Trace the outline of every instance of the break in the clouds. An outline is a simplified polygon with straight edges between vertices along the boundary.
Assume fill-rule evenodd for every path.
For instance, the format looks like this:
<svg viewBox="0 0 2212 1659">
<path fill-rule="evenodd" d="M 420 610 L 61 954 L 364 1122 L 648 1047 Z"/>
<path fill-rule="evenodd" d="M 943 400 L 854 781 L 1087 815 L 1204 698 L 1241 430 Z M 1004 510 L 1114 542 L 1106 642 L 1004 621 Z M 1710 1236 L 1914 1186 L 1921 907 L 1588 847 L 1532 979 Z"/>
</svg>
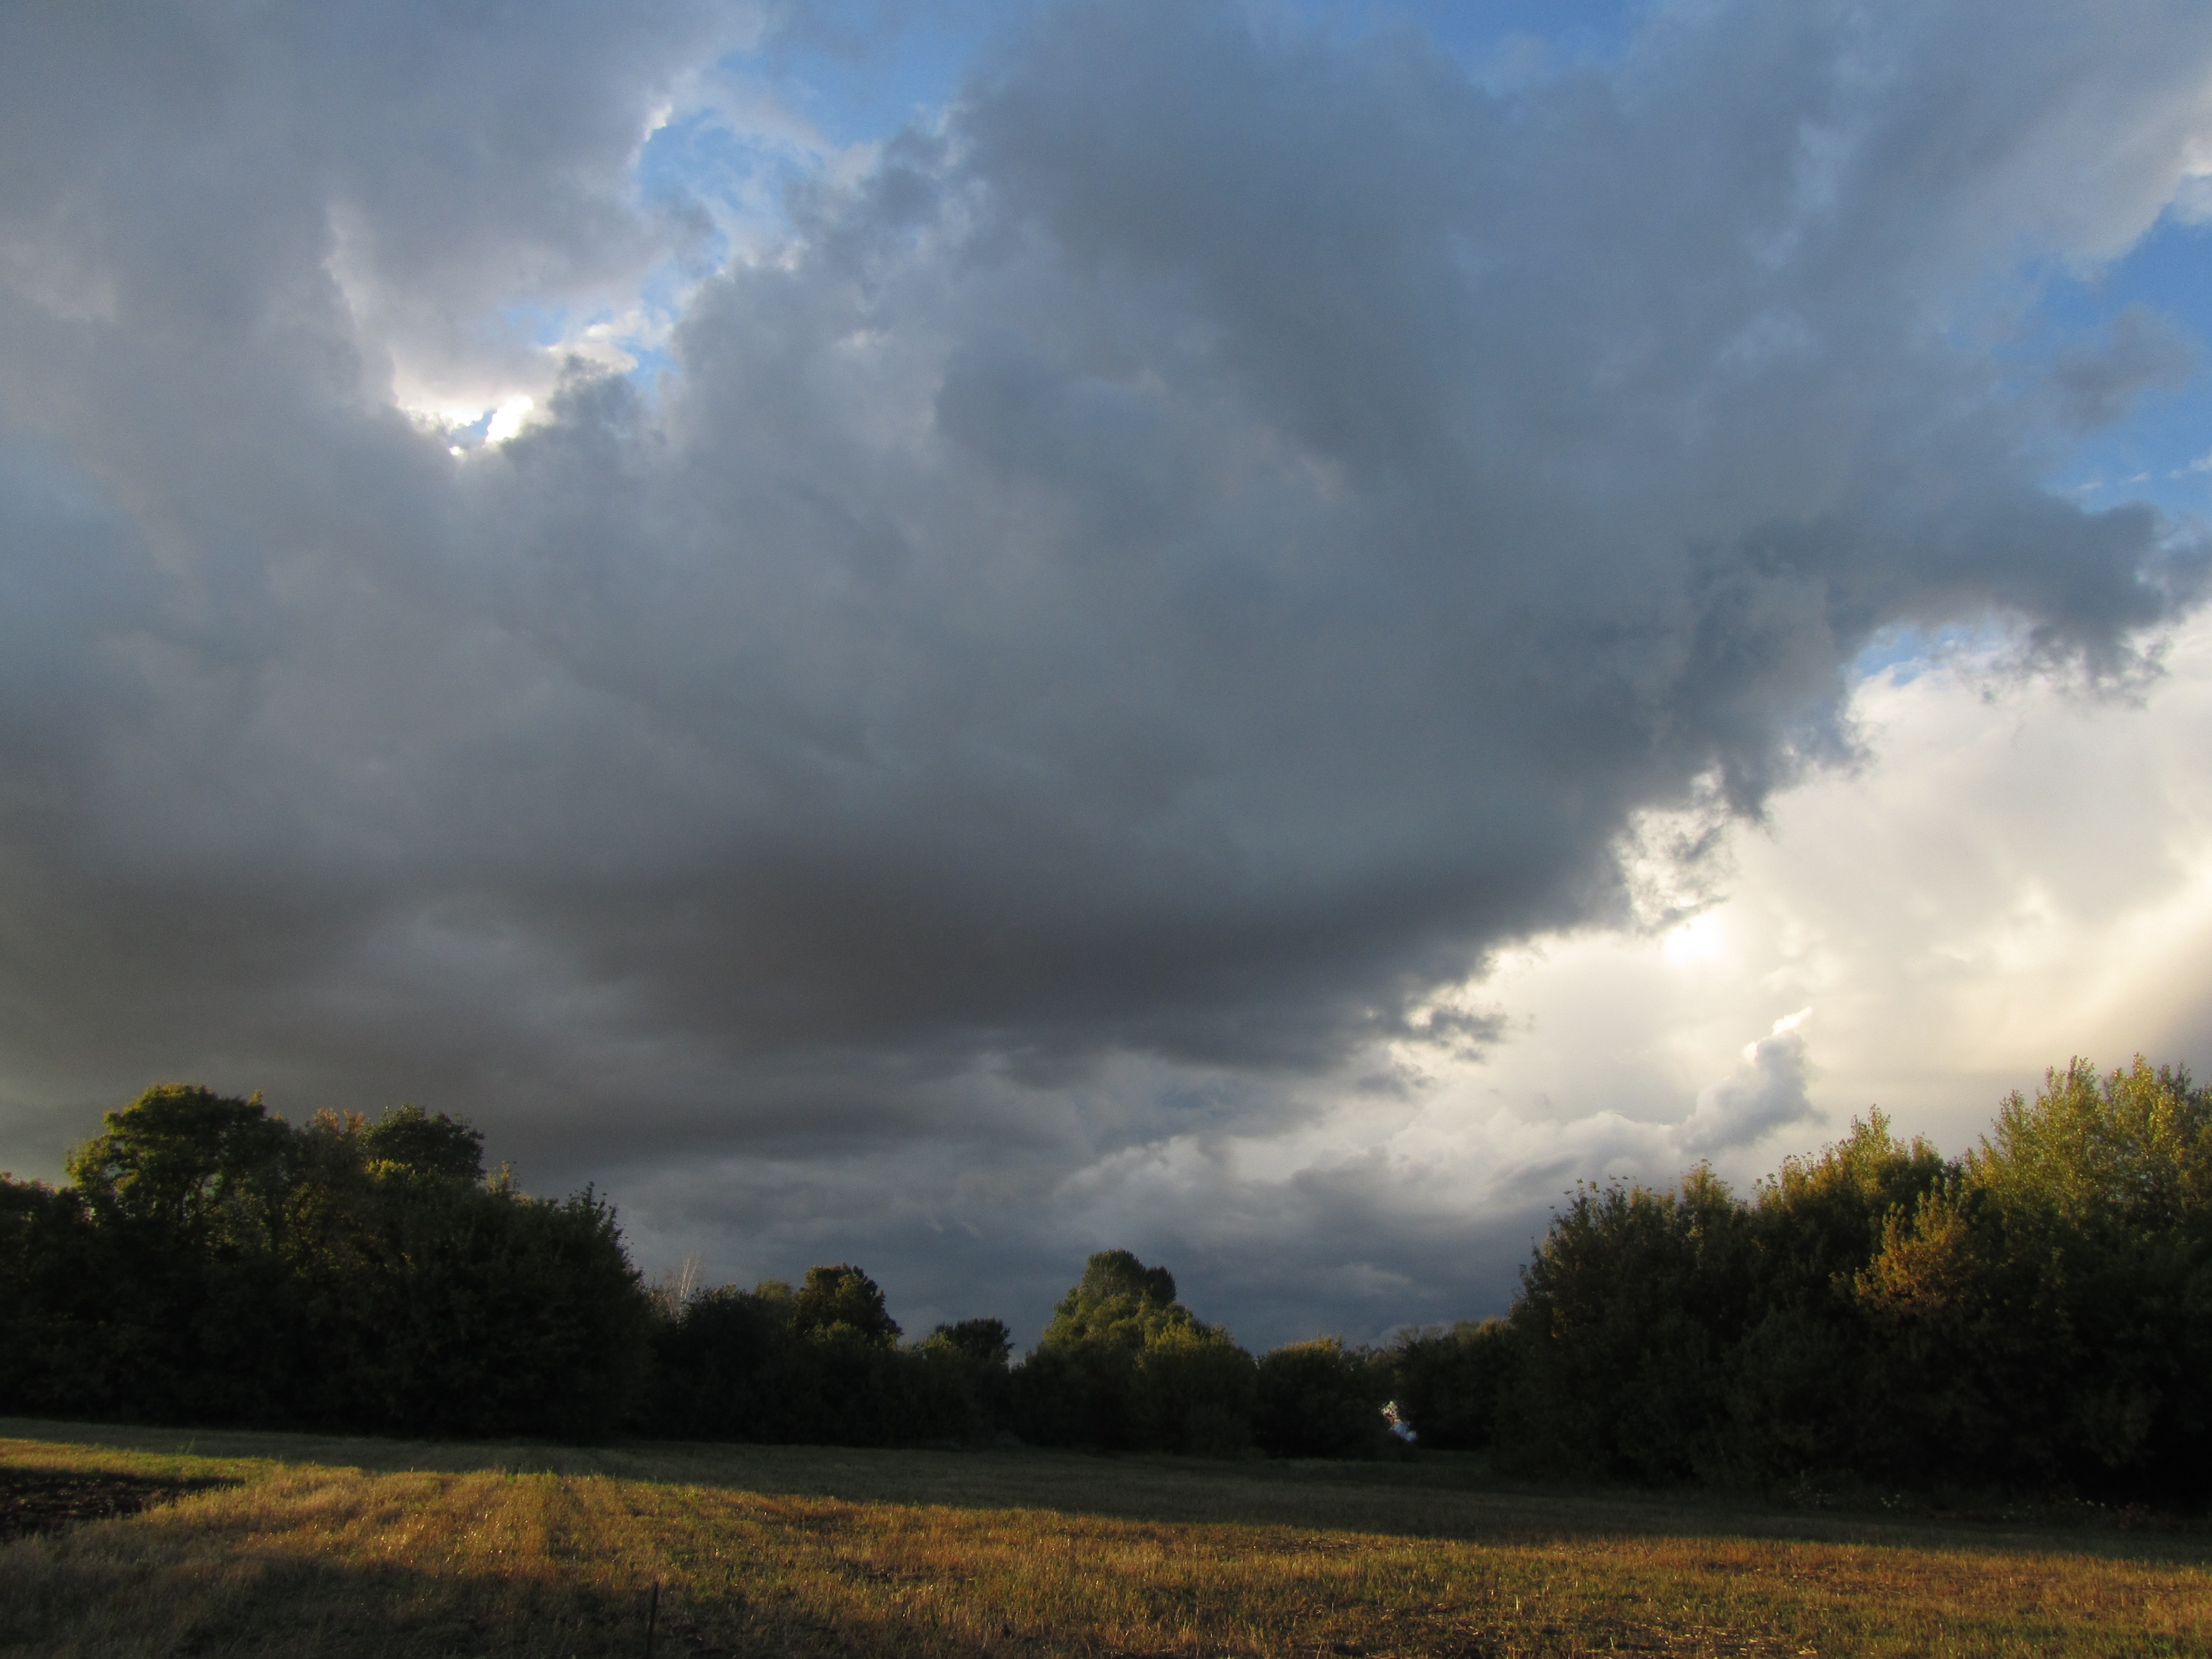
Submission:
<svg viewBox="0 0 2212 1659">
<path fill-rule="evenodd" d="M 1559 1118 L 1468 1114 L 1406 1151 L 1420 1101 L 1534 1039 L 1480 980 L 1528 940 L 1663 927 L 1720 893 L 1709 852 L 1807 778 L 1864 762 L 1853 666 L 1881 638 L 2005 637 L 2018 670 L 2154 697 L 2154 642 L 2201 595 L 2203 532 L 2138 501 L 2088 507 L 2045 486 L 2066 444 L 2192 373 L 2187 328 L 2142 307 L 2039 359 L 2017 349 L 2042 283 L 2106 266 L 2200 193 L 2212 137 L 2212 15 L 2197 4 L 1662 5 L 1637 13 L 1618 52 L 1473 64 L 1405 23 L 1347 31 L 1278 6 L 1122 3 L 1011 9 L 934 101 L 860 141 L 833 130 L 789 67 L 809 19 L 774 6 L 17 8 L 0 47 L 0 1029 L 11 1144 L 45 1158 L 88 1110 L 164 1076 L 266 1089 L 287 1109 L 412 1097 L 474 1116 L 540 1179 L 612 1176 L 640 1234 L 734 1273 L 865 1252 L 910 1307 L 1028 1313 L 1092 1243 L 1152 1241 L 1257 1327 L 1434 1316 L 1496 1276 L 1534 1206 L 1576 1175 L 1727 1153 L 1814 1119 L 1822 1024 L 1747 1008 L 1748 1054 L 1668 1101 L 1586 1098 Z"/>
</svg>

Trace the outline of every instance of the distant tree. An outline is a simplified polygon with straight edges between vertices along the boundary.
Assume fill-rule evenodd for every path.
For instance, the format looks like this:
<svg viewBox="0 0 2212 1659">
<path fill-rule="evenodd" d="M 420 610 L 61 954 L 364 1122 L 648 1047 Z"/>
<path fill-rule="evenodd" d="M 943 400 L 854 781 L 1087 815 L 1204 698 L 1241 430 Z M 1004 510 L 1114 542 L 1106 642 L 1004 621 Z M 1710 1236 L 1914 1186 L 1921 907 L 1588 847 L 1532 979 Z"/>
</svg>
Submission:
<svg viewBox="0 0 2212 1659">
<path fill-rule="evenodd" d="M 1146 1267 L 1132 1251 L 1117 1249 L 1096 1253 L 1088 1258 L 1081 1278 L 1055 1308 L 1055 1322 L 1064 1335 L 1073 1335 L 1087 1329 L 1103 1310 L 1141 1306 L 1164 1309 L 1176 1305 L 1176 1282 L 1165 1267 Z"/>
<path fill-rule="evenodd" d="M 2142 1059 L 2104 1078 L 2081 1060 L 2050 1073 L 2033 1101 L 2014 1094 L 1978 1147 L 1957 1161 L 1895 1138 L 1878 1112 L 1814 1158 L 1789 1160 L 1747 1206 L 1700 1170 L 1672 1194 L 1624 1187 L 1584 1190 L 1558 1216 L 1528 1267 L 1505 1328 L 1508 1382 L 1498 1396 L 1496 1450 L 1504 1466 L 1660 1480 L 1693 1475 L 1739 1482 L 1826 1476 L 2170 1498 L 2202 1493 L 2212 1474 L 2212 1091 Z"/>
<path fill-rule="evenodd" d="M 222 1097 L 198 1085 L 172 1084 L 151 1087 L 128 1108 L 103 1115 L 102 1132 L 70 1153 L 66 1168 L 96 1217 L 145 1231 L 176 1248 L 210 1243 L 248 1249 L 272 1245 L 280 1230 L 290 1137 L 282 1120 L 269 1115 L 258 1095 L 247 1099 Z"/>
<path fill-rule="evenodd" d="M 994 1317 L 975 1317 L 936 1326 L 927 1340 L 931 1346 L 939 1346 L 980 1365 L 1006 1367 L 1014 1348 L 1012 1334 L 1003 1321 Z"/>
<path fill-rule="evenodd" d="M 1787 1477 L 1892 1466 L 1899 1413 L 1867 1408 L 1885 1392 L 1873 1370 L 1877 1345 L 1855 1284 L 1881 1248 L 1887 1227 L 1952 1184 L 1955 1172 L 1925 1140 L 1899 1141 L 1882 1113 L 1853 1121 L 1850 1135 L 1812 1158 L 1790 1158 L 1774 1179 L 1760 1183 L 1748 1217 L 1754 1250 L 1754 1291 L 1749 1322 L 1729 1360 L 1729 1431 L 1724 1459 L 1737 1478 Z"/>
<path fill-rule="evenodd" d="M 447 1178 L 473 1183 L 483 1179 L 483 1133 L 441 1112 L 432 1116 L 418 1105 L 404 1104 L 392 1109 L 362 1133 L 362 1149 L 370 1162 L 392 1164 L 412 1174 Z"/>
<path fill-rule="evenodd" d="M 996 1428 L 1006 1389 L 1007 1335 L 1000 1322 L 983 1318 L 941 1328 L 919 1346 L 902 1348 L 879 1289 L 857 1266 L 811 1268 L 798 1291 L 781 1281 L 763 1280 L 750 1293 L 728 1285 L 694 1294 L 653 1333 L 654 1374 L 651 1398 L 634 1422 L 645 1433 L 680 1437 L 849 1445 L 890 1445 L 981 1440 Z"/>
<path fill-rule="evenodd" d="M 796 1295 L 793 1318 L 794 1329 L 800 1336 L 827 1336 L 842 1329 L 865 1341 L 889 1346 L 896 1342 L 902 1334 L 900 1326 L 889 1315 L 882 1291 L 864 1272 L 851 1264 L 810 1267 Z"/>
<path fill-rule="evenodd" d="M 787 1285 L 764 1286 L 753 1293 L 725 1285 L 696 1291 L 653 1334 L 653 1397 L 640 1415 L 639 1425 L 650 1433 L 685 1439 L 758 1440 L 780 1438 L 784 1422 L 770 1395 L 772 1370 L 793 1347 L 791 1295 Z"/>
<path fill-rule="evenodd" d="M 1249 1444 L 1254 1370 L 1252 1359 L 1220 1329 L 1200 1322 L 1175 1297 L 1175 1280 L 1164 1268 L 1147 1268 L 1128 1250 L 1109 1250 L 1091 1255 L 1080 1280 L 1061 1298 L 1035 1351 L 1025 1359 L 1014 1381 L 1015 1412 L 1025 1437 L 1048 1443 L 1222 1455 Z"/>
<path fill-rule="evenodd" d="M 111 1264 L 80 1193 L 0 1176 L 0 1411 L 20 1414 L 104 1415 L 113 1411 L 118 1389 L 131 1375 L 105 1337 L 114 1329 L 109 1279 Z"/>
<path fill-rule="evenodd" d="M 588 1189 L 561 1201 L 533 1200 L 501 1183 L 487 1188 L 392 1167 L 373 1175 L 355 1233 L 319 1273 L 311 1315 L 334 1364 L 317 1395 L 319 1419 L 393 1431 L 468 1436 L 526 1434 L 567 1439 L 598 1439 L 618 1430 L 629 1413 L 646 1365 L 650 1303 L 622 1244 L 612 1207 Z"/>
<path fill-rule="evenodd" d="M 295 1283 L 284 1261 L 294 1169 L 292 1132 L 259 1099 L 222 1096 L 200 1085 L 173 1084 L 153 1086 L 129 1106 L 103 1115 L 101 1132 L 70 1152 L 64 1163 L 91 1222 L 102 1304 L 95 1323 L 77 1332 L 83 1355 L 97 1354 L 108 1380 L 81 1408 L 98 1414 L 216 1423 L 298 1421 L 297 1388 L 317 1368 Z"/>
<path fill-rule="evenodd" d="M 969 1443 L 981 1443 L 1008 1424 L 1011 1412 L 1012 1336 L 1004 1322 L 994 1317 L 975 1317 L 939 1325 L 921 1345 L 920 1352 L 933 1370 L 931 1387 L 936 1403 L 933 1420 L 946 1437 Z"/>
</svg>

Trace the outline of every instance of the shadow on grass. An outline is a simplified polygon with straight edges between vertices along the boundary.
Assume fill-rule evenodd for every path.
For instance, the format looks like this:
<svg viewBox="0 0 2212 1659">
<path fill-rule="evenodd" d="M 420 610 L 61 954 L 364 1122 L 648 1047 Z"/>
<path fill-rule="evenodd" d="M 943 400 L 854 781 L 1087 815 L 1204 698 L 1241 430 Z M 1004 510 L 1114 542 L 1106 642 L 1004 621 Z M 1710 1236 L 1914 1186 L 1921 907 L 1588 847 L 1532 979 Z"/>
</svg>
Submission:
<svg viewBox="0 0 2212 1659">
<path fill-rule="evenodd" d="M 1008 1644 L 864 1613 L 793 1608 L 782 1597 L 697 1593 L 645 1583 L 612 1589 L 569 1579 L 451 1571 L 430 1573 L 390 1563 L 303 1557 L 282 1544 L 240 1538 L 226 1550 L 220 1576 L 198 1575 L 143 1543 L 125 1549 L 89 1534 L 61 1540 L 27 1576 L 10 1575 L 0 1614 L 0 1650 L 25 1656 L 144 1652 L 333 1659 L 424 1659 L 495 1654 L 509 1659 L 598 1659 L 651 1651 L 663 1659 L 915 1654 L 955 1659 L 1010 1652 Z"/>
<path fill-rule="evenodd" d="M 206 1431 L 0 1419 L 0 1457 L 9 1441 L 113 1455 L 121 1471 L 252 1480 L 257 1466 L 340 1468 L 371 1473 L 548 1474 L 799 1498 L 982 1510 L 1022 1510 L 1139 1522 L 1260 1527 L 1525 1546 L 1626 1538 L 1735 1538 L 1988 1553 L 2089 1555 L 2147 1563 L 2212 1564 L 2212 1537 L 2118 1528 L 2090 1511 L 1950 1519 L 1792 1508 L 1737 1493 L 1537 1485 L 1492 1478 L 1480 1458 L 1430 1457 L 1401 1463 L 1221 1462 L 1148 1456 L 1103 1457 L 1032 1448 L 964 1451 L 645 1442 L 594 1448 L 530 1443 L 447 1443 L 240 1430 Z"/>
</svg>

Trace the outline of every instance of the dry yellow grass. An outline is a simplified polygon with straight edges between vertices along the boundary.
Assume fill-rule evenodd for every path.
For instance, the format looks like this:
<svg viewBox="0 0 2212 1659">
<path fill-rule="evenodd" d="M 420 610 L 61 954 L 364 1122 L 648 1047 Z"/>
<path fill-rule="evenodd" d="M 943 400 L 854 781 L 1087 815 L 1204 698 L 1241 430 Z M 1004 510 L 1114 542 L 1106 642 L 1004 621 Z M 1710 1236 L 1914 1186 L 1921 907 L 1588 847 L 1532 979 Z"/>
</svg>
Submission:
<svg viewBox="0 0 2212 1659">
<path fill-rule="evenodd" d="M 1416 1467 L 1202 1465 L 1021 1452 L 971 1454 L 727 1447 L 603 1449 L 433 1445 L 261 1434 L 103 1429 L 0 1420 L 0 1464 L 234 1481 L 143 1513 L 0 1546 L 0 1653 L 111 1659 L 160 1655 L 642 1655 L 651 1586 L 660 1585 L 656 1654 L 1012 1656 L 1547 1655 L 1639 1652 L 1674 1655 L 2212 1654 L 2212 1548 L 2196 1537 L 1903 1523 L 1650 1499 L 1488 1489 L 1461 1470 Z"/>
</svg>

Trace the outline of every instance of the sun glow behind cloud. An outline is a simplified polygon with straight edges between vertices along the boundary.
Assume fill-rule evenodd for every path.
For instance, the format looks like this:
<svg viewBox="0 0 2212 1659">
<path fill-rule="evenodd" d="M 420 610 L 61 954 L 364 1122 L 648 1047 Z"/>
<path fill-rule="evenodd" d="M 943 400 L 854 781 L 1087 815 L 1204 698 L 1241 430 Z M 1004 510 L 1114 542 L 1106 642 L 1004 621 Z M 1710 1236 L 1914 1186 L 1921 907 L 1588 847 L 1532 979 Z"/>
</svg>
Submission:
<svg viewBox="0 0 2212 1659">
<path fill-rule="evenodd" d="M 1981 1131 L 1999 1095 L 2076 1053 L 2116 1065 L 2137 1050 L 2202 1061 L 2212 1049 L 2212 1015 L 2202 964 L 2212 957 L 2212 789 L 2194 756 L 2212 752 L 2212 628 L 2197 621 L 2167 640 L 2163 675 L 2140 700 L 2016 677 L 1997 653 L 1956 653 L 1863 681 L 1850 708 L 1868 749 L 1863 762 L 1778 797 L 1765 824 L 1732 831 L 1719 902 L 1658 938 L 1600 933 L 1540 942 L 1506 958 L 1482 989 L 1506 1014 L 1516 1037 L 1462 1072 L 1455 1087 L 1505 1101 L 1632 1101 L 1631 1117 L 1668 1118 L 1726 1069 L 1729 1050 L 1790 1008 L 1809 1002 L 1820 1013 L 1805 1029 L 1825 1124 L 1733 1160 L 1741 1171 L 1770 1166 L 1779 1146 L 1808 1146 L 1874 1103 L 1955 1151 Z"/>
</svg>

